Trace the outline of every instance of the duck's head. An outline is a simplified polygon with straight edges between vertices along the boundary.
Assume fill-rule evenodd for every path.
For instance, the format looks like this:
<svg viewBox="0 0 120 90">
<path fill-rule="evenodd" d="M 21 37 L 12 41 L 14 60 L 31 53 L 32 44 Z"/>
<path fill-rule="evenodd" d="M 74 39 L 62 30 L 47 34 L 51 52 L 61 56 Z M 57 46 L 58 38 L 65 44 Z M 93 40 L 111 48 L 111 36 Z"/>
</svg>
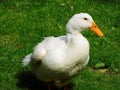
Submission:
<svg viewBox="0 0 120 90">
<path fill-rule="evenodd" d="M 103 34 L 96 24 L 95 23 L 91 16 L 89 14 L 85 13 L 81 13 L 73 15 L 66 25 L 66 29 L 68 33 L 71 33 L 80 32 L 86 29 L 89 29 L 96 33 L 98 36 L 103 36 Z"/>
</svg>

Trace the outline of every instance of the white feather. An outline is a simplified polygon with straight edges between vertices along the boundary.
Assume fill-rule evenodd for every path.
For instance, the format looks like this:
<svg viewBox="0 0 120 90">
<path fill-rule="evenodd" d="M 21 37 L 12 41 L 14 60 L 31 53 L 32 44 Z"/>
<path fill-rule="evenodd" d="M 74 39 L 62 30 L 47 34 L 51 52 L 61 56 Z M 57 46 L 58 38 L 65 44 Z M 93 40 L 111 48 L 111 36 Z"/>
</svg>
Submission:
<svg viewBox="0 0 120 90">
<path fill-rule="evenodd" d="M 32 53 L 27 55 L 26 55 L 24 59 L 22 61 L 22 66 L 25 66 L 29 64 L 31 59 Z"/>
</svg>

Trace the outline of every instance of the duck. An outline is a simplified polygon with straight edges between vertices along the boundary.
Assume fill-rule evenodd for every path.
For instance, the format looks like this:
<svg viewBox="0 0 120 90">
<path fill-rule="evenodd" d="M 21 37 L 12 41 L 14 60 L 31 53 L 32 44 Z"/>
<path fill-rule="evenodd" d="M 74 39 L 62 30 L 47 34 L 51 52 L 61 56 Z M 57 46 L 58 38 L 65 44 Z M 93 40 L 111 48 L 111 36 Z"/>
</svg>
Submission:
<svg viewBox="0 0 120 90">
<path fill-rule="evenodd" d="M 86 30 L 90 30 L 100 37 L 104 36 L 103 32 L 102 32 L 93 19 L 88 13 L 76 13 L 78 14 L 74 14 L 68 21 L 66 25 L 66 35 L 61 36 L 57 37 L 52 36 L 44 38 L 44 40 L 39 43 L 34 47 L 33 52 L 25 56 L 25 57 L 22 61 L 22 65 L 25 66 L 30 65 L 33 73 L 37 78 L 39 80 L 47 83 L 48 82 L 53 82 L 54 85 L 58 87 L 63 87 L 67 85 L 68 85 L 72 78 L 76 76 L 82 69 L 86 67 L 89 61 L 89 43 L 87 39 L 83 36 L 81 32 Z"/>
</svg>

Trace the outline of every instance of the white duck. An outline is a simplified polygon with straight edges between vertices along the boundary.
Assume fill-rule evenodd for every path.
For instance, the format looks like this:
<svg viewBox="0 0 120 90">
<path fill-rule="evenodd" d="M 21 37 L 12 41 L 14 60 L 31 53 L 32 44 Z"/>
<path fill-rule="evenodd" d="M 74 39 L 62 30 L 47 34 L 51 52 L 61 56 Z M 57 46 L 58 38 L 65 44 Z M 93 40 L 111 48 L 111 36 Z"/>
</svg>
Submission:
<svg viewBox="0 0 120 90">
<path fill-rule="evenodd" d="M 66 25 L 66 29 L 68 34 L 64 36 L 56 37 L 49 37 L 45 38 L 42 42 L 35 46 L 35 47 L 32 54 L 30 54 L 25 57 L 22 62 L 24 66 L 30 63 L 30 64 L 32 68 L 33 72 L 38 79 L 45 82 L 53 82 L 59 87 L 64 86 L 68 84 L 69 79 L 76 75 L 76 74 L 88 64 L 89 58 L 89 43 L 85 37 L 80 32 L 86 29 L 89 29 L 95 32 L 99 36 L 103 36 L 103 34 L 97 26 L 90 15 L 86 13 L 81 13 L 73 15 Z"/>
</svg>

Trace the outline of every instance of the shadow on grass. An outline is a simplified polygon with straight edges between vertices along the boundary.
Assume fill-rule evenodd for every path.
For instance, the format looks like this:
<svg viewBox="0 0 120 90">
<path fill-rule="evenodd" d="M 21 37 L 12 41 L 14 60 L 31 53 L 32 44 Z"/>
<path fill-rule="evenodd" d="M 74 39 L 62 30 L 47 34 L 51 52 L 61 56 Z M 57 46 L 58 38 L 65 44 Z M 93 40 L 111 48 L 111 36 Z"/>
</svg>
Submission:
<svg viewBox="0 0 120 90">
<path fill-rule="evenodd" d="M 30 90 L 48 90 L 48 83 L 45 83 L 38 80 L 32 73 L 32 72 L 27 71 L 29 72 L 23 72 L 25 71 L 18 73 L 16 76 L 16 77 L 18 80 L 17 84 L 16 84 L 18 88 L 24 89 L 27 90 L 25 89 Z M 64 90 L 64 87 L 60 88 L 54 87 L 56 86 L 51 86 L 51 90 Z M 72 90 L 73 84 L 71 83 L 67 86 L 67 90 Z"/>
</svg>

